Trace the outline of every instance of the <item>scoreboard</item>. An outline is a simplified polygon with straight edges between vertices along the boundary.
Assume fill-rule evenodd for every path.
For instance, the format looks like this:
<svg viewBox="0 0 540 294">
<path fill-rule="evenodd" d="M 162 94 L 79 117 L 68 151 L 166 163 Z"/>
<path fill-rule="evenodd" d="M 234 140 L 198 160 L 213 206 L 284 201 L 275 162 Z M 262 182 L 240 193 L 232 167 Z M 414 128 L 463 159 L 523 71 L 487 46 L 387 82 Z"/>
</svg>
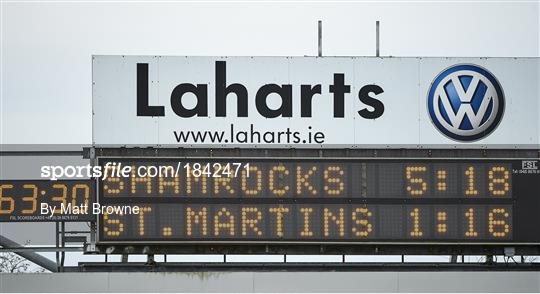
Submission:
<svg viewBox="0 0 540 294">
<path fill-rule="evenodd" d="M 44 180 L 0 180 L 0 222 L 38 222 L 61 221 L 95 221 L 95 216 L 87 212 L 89 207 L 91 207 L 95 200 L 95 185 L 93 180 L 60 180 L 56 181 Z M 42 207 L 46 206 L 46 210 Z"/>
<path fill-rule="evenodd" d="M 434 159 L 276 158 L 199 158 L 195 159 L 173 158 L 99 158 L 99 164 L 105 168 L 113 163 L 133 167 L 129 177 L 110 177 L 98 180 L 98 200 L 102 205 L 119 206 L 140 206 L 139 214 L 115 213 L 100 215 L 98 219 L 98 237 L 100 243 L 232 243 L 236 244 L 271 243 L 434 243 L 457 244 L 540 244 L 540 173 L 535 169 L 526 169 L 528 161 L 497 159 Z M 170 167 L 169 173 L 142 176 L 134 171 L 149 170 Z"/>
</svg>

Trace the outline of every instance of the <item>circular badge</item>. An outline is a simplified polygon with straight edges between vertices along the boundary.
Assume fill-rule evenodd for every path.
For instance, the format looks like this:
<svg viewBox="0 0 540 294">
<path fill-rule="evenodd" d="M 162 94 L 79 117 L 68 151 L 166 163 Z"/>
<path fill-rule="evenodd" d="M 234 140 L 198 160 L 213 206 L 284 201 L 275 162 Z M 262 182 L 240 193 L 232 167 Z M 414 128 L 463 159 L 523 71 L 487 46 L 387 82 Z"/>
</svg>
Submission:
<svg viewBox="0 0 540 294">
<path fill-rule="evenodd" d="M 460 64 L 448 68 L 443 71 L 434 79 L 429 90 L 427 100 L 429 115 L 436 128 L 446 136 L 456 141 L 469 142 L 479 140 L 487 136 L 494 131 L 502 119 L 505 107 L 504 94 L 501 86 L 492 73 L 479 66 L 471 64 Z"/>
</svg>

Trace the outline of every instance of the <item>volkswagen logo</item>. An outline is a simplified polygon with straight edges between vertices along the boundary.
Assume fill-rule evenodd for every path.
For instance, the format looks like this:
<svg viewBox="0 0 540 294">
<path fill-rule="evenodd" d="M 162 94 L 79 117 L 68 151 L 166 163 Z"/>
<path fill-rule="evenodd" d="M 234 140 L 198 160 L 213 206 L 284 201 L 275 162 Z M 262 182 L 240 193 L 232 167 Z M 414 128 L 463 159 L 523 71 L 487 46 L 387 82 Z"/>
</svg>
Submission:
<svg viewBox="0 0 540 294">
<path fill-rule="evenodd" d="M 471 64 L 459 64 L 446 69 L 434 79 L 429 90 L 427 101 L 430 118 L 436 128 L 446 136 L 454 140 L 468 142 L 479 140 L 489 135 L 497 127 L 503 116 L 505 106 L 504 95 L 501 86 L 492 73 L 482 67 Z"/>
</svg>

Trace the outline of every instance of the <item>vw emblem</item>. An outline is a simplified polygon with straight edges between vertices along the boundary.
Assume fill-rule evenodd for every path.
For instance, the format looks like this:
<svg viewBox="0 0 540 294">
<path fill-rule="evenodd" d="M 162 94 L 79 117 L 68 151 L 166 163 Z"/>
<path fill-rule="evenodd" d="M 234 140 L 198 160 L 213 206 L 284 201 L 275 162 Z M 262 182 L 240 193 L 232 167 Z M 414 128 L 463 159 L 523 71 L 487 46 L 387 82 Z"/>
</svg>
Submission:
<svg viewBox="0 0 540 294">
<path fill-rule="evenodd" d="M 492 73 L 479 66 L 471 64 L 459 64 L 446 69 L 437 76 L 431 84 L 427 100 L 429 113 L 431 120 L 438 130 L 453 140 L 469 142 L 481 139 L 493 132 L 501 120 L 504 112 L 505 104 L 502 87 Z"/>
</svg>

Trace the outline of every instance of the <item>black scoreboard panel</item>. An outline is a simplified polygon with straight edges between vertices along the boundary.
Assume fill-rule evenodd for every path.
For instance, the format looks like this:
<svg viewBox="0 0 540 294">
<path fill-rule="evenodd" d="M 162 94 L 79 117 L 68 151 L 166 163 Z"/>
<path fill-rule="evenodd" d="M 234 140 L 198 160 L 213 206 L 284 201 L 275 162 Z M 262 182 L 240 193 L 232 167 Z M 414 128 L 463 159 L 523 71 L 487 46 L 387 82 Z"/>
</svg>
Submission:
<svg viewBox="0 0 540 294">
<path fill-rule="evenodd" d="M 232 175 L 216 177 L 214 173 L 196 175 L 184 169 L 183 165 L 196 163 L 203 166 L 217 162 L 223 167 L 227 162 L 211 161 L 181 161 L 179 172 L 160 177 L 139 177 L 136 171 L 140 166 L 179 167 L 178 161 L 165 160 L 153 161 L 141 161 L 110 159 L 109 161 L 132 167 L 131 177 L 110 177 L 104 181 L 101 194 L 104 199 L 122 197 L 137 198 L 158 197 L 205 198 L 328 198 L 488 198 L 495 199 L 512 198 L 512 166 L 510 162 L 481 162 L 413 161 L 409 162 L 383 161 L 364 162 L 332 161 L 300 161 L 296 160 L 286 161 L 241 161 L 239 170 L 236 176 Z"/>
<path fill-rule="evenodd" d="M 470 204 L 454 205 L 396 204 L 223 204 L 140 204 L 142 214 L 134 215 L 106 215 L 103 220 L 101 241 L 143 240 L 148 241 L 172 241 L 176 240 L 195 241 L 308 241 L 326 242 L 331 241 L 355 242 L 359 241 L 428 240 L 458 240 L 478 242 L 511 241 L 513 236 L 513 209 L 511 204 L 488 205 Z"/>
<path fill-rule="evenodd" d="M 59 180 L 55 181 L 45 180 L 0 180 L 0 222 L 31 222 L 38 221 L 46 222 L 53 221 L 92 221 L 97 218 L 91 212 L 91 207 L 95 200 L 95 181 L 89 180 Z M 53 210 L 52 217 L 49 209 Z"/>
<path fill-rule="evenodd" d="M 138 205 L 142 212 L 137 215 L 114 214 L 99 216 L 99 242 L 112 243 L 208 242 L 247 243 L 255 242 L 314 243 L 337 242 L 448 243 L 511 244 L 540 243 L 540 175 L 536 170 L 523 170 L 522 160 L 394 159 L 252 159 L 239 158 L 223 159 L 172 159 L 168 158 L 134 159 L 101 158 L 99 164 L 114 162 L 132 166 L 180 166 L 189 163 L 241 163 L 237 176 L 216 177 L 212 174 L 195 177 L 182 169 L 174 175 L 140 178 L 134 173 L 128 178 L 111 178 L 99 182 L 100 203 L 104 205 Z"/>
</svg>

